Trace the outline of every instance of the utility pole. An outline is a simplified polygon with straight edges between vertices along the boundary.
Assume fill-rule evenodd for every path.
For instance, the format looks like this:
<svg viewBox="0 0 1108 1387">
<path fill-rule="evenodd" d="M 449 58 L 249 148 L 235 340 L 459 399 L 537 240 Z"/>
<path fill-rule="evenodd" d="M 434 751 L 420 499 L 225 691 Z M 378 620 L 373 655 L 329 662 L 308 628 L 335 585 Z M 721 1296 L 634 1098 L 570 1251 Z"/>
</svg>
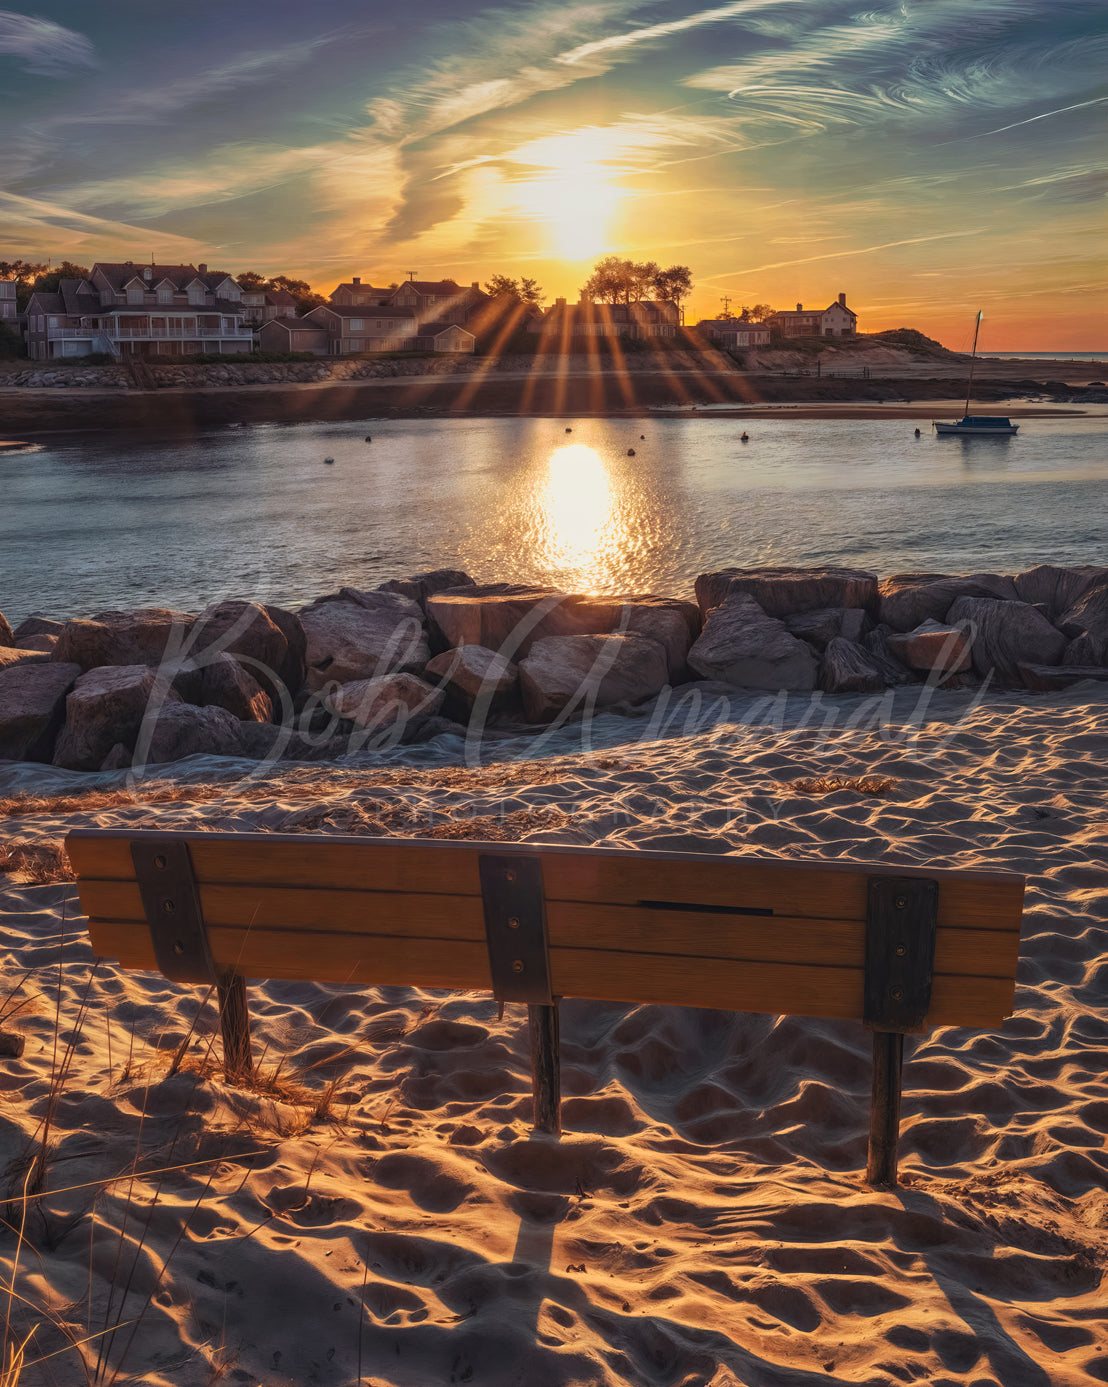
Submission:
<svg viewBox="0 0 1108 1387">
<path fill-rule="evenodd" d="M 413 270 L 409 270 L 407 273 L 409 274 L 409 281 L 414 283 L 414 278 L 417 271 Z"/>
<path fill-rule="evenodd" d="M 723 317 L 730 317 L 729 308 L 731 300 L 730 296 L 721 296 L 720 302 L 723 304 Z"/>
</svg>

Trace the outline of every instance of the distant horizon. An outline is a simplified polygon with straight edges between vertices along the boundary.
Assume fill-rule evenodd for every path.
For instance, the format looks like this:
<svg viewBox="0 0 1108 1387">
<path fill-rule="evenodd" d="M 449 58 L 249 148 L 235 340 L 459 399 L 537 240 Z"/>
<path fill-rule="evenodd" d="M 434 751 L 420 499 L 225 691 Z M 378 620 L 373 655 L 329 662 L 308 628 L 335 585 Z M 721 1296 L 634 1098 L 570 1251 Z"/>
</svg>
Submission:
<svg viewBox="0 0 1108 1387">
<path fill-rule="evenodd" d="M 349 0 L 323 0 L 310 10 L 277 0 L 262 26 L 247 0 L 194 0 L 190 7 L 146 7 L 138 24 L 130 0 L 32 0 L 20 10 L 0 10 L 0 122 L 6 173 L 0 196 L 0 258 L 198 262 L 303 278 L 324 293 L 341 280 L 451 276 L 464 284 L 496 274 L 535 277 L 549 299 L 575 299 L 594 262 L 608 253 L 692 268 L 691 319 L 715 316 L 723 303 L 826 306 L 844 291 L 865 332 L 912 326 L 958 351 L 983 307 L 992 350 L 1096 350 L 1108 312 L 1103 233 L 1103 58 L 1108 22 L 1103 0 L 941 0 L 926 6 L 877 0 L 862 14 L 852 0 L 724 0 L 698 8 L 679 1 L 423 0 L 416 26 Z"/>
</svg>

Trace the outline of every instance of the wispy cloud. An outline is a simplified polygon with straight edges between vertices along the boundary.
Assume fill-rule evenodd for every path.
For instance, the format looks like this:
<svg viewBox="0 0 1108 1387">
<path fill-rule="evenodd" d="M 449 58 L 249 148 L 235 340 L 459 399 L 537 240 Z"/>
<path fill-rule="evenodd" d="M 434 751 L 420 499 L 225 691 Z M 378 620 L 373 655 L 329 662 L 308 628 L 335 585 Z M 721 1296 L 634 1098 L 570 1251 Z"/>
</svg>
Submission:
<svg viewBox="0 0 1108 1387">
<path fill-rule="evenodd" d="M 29 73 L 45 76 L 62 76 L 73 68 L 97 66 L 97 60 L 93 44 L 87 36 L 48 20 L 0 9 L 0 56 L 6 55 L 18 59 Z"/>
</svg>

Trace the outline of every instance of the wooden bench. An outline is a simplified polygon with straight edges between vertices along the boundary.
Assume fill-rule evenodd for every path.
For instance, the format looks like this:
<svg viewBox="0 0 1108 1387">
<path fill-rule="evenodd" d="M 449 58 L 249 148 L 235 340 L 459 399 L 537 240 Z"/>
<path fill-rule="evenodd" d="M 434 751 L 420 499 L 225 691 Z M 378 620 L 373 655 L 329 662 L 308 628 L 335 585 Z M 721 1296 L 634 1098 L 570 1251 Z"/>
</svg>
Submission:
<svg viewBox="0 0 1108 1387">
<path fill-rule="evenodd" d="M 95 952 L 130 969 L 157 970 L 176 981 L 217 985 L 226 1069 L 231 1077 L 252 1068 L 245 978 L 297 979 L 328 983 L 489 990 L 502 1002 L 529 1004 L 535 1123 L 540 1130 L 559 1131 L 558 1000 L 573 997 L 858 1020 L 873 1031 L 874 1071 L 867 1179 L 876 1186 L 895 1185 L 904 1035 L 940 1026 L 998 1028 L 1013 1009 L 1024 878 L 1006 873 L 495 843 L 286 835 L 79 830 L 66 839 Z"/>
</svg>

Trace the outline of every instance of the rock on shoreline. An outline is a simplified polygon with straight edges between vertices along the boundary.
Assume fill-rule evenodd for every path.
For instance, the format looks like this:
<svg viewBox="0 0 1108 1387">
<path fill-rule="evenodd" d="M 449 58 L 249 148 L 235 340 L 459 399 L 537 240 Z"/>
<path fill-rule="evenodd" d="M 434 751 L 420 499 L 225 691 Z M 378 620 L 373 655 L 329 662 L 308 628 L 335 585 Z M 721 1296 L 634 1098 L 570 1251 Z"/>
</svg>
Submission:
<svg viewBox="0 0 1108 1387">
<path fill-rule="evenodd" d="M 221 602 L 196 615 L 152 607 L 62 620 L 33 616 L 13 630 L 0 614 L 0 757 L 91 771 L 171 762 L 198 752 L 272 759 L 326 759 L 428 738 L 446 731 L 480 739 L 607 711 L 630 712 L 669 688 L 704 679 L 746 689 L 872 694 L 913 681 L 950 689 L 978 685 L 1052 691 L 1086 679 L 1108 682 L 1108 568 L 1040 566 L 1020 575 L 877 574 L 843 568 L 730 568 L 698 577 L 695 602 L 653 595 L 598 597 L 506 583 L 478 585 L 464 573 L 446 569 L 388 581 L 372 592 L 343 587 L 294 611 L 238 600 Z"/>
</svg>

